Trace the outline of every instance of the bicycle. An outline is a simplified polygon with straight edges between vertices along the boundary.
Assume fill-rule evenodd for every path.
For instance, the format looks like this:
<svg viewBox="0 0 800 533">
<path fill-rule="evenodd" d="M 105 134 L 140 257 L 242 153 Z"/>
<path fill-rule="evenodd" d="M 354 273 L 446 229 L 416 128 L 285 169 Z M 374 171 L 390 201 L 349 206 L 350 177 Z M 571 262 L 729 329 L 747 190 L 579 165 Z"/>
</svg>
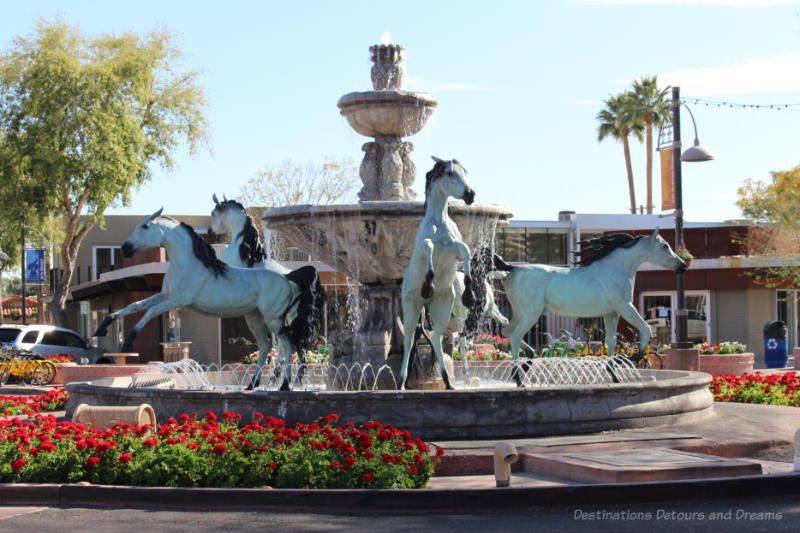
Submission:
<svg viewBox="0 0 800 533">
<path fill-rule="evenodd" d="M 19 349 L 4 347 L 0 354 L 0 386 L 5 385 L 12 376 L 16 378 L 23 383 L 28 383 L 36 385 L 46 385 L 52 382 L 56 374 L 56 367 L 54 363 L 43 359 L 38 355 Z"/>
</svg>

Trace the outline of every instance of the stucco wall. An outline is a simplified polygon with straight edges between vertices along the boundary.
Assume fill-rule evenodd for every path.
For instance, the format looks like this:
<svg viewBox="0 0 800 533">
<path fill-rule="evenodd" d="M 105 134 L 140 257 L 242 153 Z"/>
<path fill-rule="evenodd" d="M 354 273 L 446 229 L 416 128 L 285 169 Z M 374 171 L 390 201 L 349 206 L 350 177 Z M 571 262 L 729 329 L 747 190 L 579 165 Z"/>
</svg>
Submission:
<svg viewBox="0 0 800 533">
<path fill-rule="evenodd" d="M 767 321 L 775 320 L 775 291 L 768 289 L 743 289 L 741 290 L 722 290 L 712 291 L 712 341 L 716 342 L 729 341 L 736 341 L 744 343 L 756 356 L 756 364 L 764 361 L 763 338 L 763 328 Z"/>
<path fill-rule="evenodd" d="M 186 308 L 181 308 L 181 341 L 193 342 L 189 347 L 190 358 L 195 360 L 204 365 L 214 363 L 220 365 L 220 319 L 203 315 Z"/>
</svg>

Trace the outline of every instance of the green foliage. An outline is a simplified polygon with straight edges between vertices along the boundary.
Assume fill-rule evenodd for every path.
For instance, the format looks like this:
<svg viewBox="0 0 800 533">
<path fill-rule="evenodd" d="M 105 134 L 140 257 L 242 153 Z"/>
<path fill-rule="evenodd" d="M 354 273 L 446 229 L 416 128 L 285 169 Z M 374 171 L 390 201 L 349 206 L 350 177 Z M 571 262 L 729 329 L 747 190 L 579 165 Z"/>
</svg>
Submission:
<svg viewBox="0 0 800 533">
<path fill-rule="evenodd" d="M 783 280 L 788 280 L 800 285 L 800 263 L 797 258 L 800 253 L 800 165 L 789 170 L 771 172 L 770 182 L 748 180 L 737 191 L 738 197 L 737 204 L 745 217 L 753 219 L 758 223 L 735 237 L 734 241 L 743 246 L 748 255 L 758 257 L 759 264 L 752 274 L 756 279 L 768 285 L 779 283 Z"/>
<path fill-rule="evenodd" d="M 753 373 L 748 373 L 743 376 L 727 375 L 714 375 L 710 388 L 714 397 L 715 401 L 726 401 L 733 402 L 791 406 L 800 407 L 800 376 L 794 372 L 778 373 L 765 375 L 757 371 Z"/>
<path fill-rule="evenodd" d="M 62 313 L 79 244 L 92 225 L 102 221 L 104 210 L 114 202 L 129 203 L 131 190 L 150 179 L 152 163 L 168 169 L 174 167 L 173 152 L 184 142 L 193 154 L 208 140 L 204 93 L 197 84 L 198 72 L 180 70 L 181 55 L 168 29 L 158 29 L 143 37 L 130 33 L 89 38 L 57 18 L 54 22 L 41 21 L 33 35 L 15 38 L 11 49 L 0 55 L 0 187 L 0 211 L 5 220 L 20 221 L 24 215 L 26 223 L 41 228 L 54 213 L 65 228 L 61 251 L 65 274 L 56 290 L 55 306 Z"/>
</svg>

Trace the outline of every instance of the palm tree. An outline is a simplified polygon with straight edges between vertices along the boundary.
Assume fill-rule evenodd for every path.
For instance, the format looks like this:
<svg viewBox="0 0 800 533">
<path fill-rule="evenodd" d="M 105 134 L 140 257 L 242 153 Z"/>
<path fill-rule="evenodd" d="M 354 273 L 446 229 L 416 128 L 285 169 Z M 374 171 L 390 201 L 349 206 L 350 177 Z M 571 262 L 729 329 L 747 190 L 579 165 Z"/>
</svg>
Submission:
<svg viewBox="0 0 800 533">
<path fill-rule="evenodd" d="M 643 77 L 633 82 L 633 110 L 637 120 L 643 122 L 646 134 L 646 157 L 647 197 L 646 210 L 647 214 L 652 214 L 653 209 L 652 194 L 652 170 L 653 148 L 653 126 L 660 127 L 668 114 L 671 102 L 667 99 L 667 94 L 670 88 L 659 89 L 657 85 L 657 76 L 651 77 Z"/>
<path fill-rule="evenodd" d="M 598 142 L 602 142 L 605 138 L 610 137 L 622 141 L 628 180 L 631 214 L 636 214 L 636 201 L 628 137 L 632 134 L 641 142 L 643 125 L 637 118 L 634 106 L 633 95 L 629 90 L 616 96 L 610 95 L 604 102 L 606 108 L 600 111 L 596 117 L 600 122 L 598 129 Z"/>
</svg>

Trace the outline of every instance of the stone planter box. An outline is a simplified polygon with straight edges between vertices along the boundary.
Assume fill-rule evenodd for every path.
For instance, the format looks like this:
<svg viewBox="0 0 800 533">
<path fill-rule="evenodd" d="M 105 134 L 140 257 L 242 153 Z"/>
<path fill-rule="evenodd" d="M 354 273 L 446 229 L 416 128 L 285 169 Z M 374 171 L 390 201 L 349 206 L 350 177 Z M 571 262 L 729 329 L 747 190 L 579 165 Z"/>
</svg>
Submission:
<svg viewBox="0 0 800 533">
<path fill-rule="evenodd" d="M 794 348 L 793 350 L 794 368 L 798 370 L 800 370 L 800 348 Z"/>
<path fill-rule="evenodd" d="M 699 370 L 703 372 L 718 374 L 741 375 L 745 373 L 752 373 L 754 369 L 754 353 L 747 352 L 740 354 L 726 354 L 704 355 L 699 355 Z"/>
<path fill-rule="evenodd" d="M 59 364 L 55 364 L 56 369 L 56 373 L 54 379 L 50 384 L 55 385 L 62 385 L 65 383 L 64 378 L 64 367 L 75 367 L 80 366 L 76 363 L 61 363 Z"/>
<path fill-rule="evenodd" d="M 61 370 L 61 378 L 63 384 L 80 381 L 86 381 L 109 377 L 126 376 L 132 375 L 147 365 L 140 364 L 121 365 L 113 364 L 85 365 L 71 364 L 63 364 Z"/>
</svg>

